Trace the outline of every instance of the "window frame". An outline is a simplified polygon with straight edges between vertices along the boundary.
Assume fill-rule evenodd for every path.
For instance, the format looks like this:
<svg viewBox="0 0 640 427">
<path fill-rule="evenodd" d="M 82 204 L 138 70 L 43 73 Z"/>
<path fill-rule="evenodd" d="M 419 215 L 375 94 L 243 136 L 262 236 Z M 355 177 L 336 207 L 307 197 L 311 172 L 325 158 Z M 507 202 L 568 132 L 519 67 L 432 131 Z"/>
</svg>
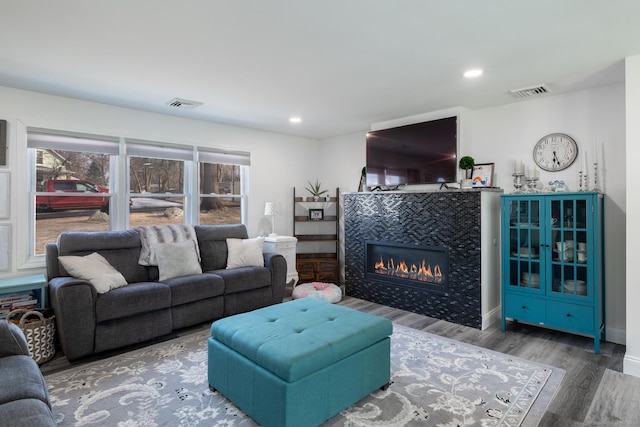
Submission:
<svg viewBox="0 0 640 427">
<path fill-rule="evenodd" d="M 248 178 L 250 162 L 250 153 L 246 152 L 184 144 L 173 144 L 147 140 L 85 134 L 24 126 L 20 131 L 24 133 L 26 152 L 25 159 L 27 166 L 27 198 L 28 214 L 26 218 L 27 239 L 25 244 L 20 246 L 26 256 L 22 268 L 32 268 L 44 265 L 44 254 L 36 254 L 36 195 L 50 195 L 56 193 L 37 192 L 36 171 L 36 161 L 38 148 L 46 148 L 73 151 L 81 151 L 82 143 L 67 145 L 65 138 L 76 138 L 76 142 L 85 142 L 89 140 L 106 141 L 109 151 L 109 163 L 109 193 L 100 193 L 94 197 L 109 196 L 109 230 L 122 230 L 130 228 L 130 218 L 129 201 L 132 197 L 141 194 L 130 192 L 130 156 L 144 157 L 138 153 L 157 153 L 149 157 L 184 161 L 182 193 L 171 193 L 177 197 L 184 197 L 184 224 L 199 225 L 199 205 L 201 197 L 232 197 L 240 199 L 241 209 L 240 223 L 246 224 L 248 208 Z M 240 195 L 200 195 L 199 174 L 201 162 L 213 163 L 209 159 L 216 159 L 215 163 L 240 165 Z M 42 147 L 33 141 L 29 141 L 29 136 L 34 134 L 52 136 L 51 140 L 45 143 L 46 147 Z M 145 197 L 166 197 L 166 194 L 143 193 Z M 172 158 L 172 153 L 183 158 Z M 158 156 L 157 152 L 162 152 L 166 156 Z M 94 147 L 91 151 L 99 153 Z"/>
</svg>

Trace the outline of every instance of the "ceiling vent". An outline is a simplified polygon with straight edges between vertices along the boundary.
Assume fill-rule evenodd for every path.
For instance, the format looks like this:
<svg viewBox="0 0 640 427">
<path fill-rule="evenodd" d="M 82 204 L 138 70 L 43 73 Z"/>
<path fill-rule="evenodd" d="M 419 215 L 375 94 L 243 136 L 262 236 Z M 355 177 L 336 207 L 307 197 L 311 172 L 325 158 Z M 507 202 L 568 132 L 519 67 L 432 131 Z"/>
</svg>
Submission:
<svg viewBox="0 0 640 427">
<path fill-rule="evenodd" d="M 176 108 L 191 110 L 204 104 L 203 103 L 184 99 L 180 98 L 174 98 L 172 99 L 165 104 Z"/>
<path fill-rule="evenodd" d="M 548 88 L 544 84 L 541 84 L 528 87 L 511 90 L 509 92 L 517 97 L 522 98 L 538 95 L 550 92 Z"/>
</svg>

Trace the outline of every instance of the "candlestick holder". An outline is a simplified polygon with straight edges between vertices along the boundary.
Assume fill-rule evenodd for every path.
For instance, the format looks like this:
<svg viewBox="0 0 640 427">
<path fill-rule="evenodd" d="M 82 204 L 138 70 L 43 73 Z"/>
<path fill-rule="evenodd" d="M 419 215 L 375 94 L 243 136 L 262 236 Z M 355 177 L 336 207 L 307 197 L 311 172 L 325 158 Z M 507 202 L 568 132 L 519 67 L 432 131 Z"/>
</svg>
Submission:
<svg viewBox="0 0 640 427">
<path fill-rule="evenodd" d="M 540 187 L 539 181 L 539 177 L 529 177 L 528 176 L 527 181 L 528 192 L 533 193 L 538 193 L 543 191 Z"/>
<path fill-rule="evenodd" d="M 591 191 L 598 192 L 602 192 L 602 190 L 599 186 L 598 177 L 598 162 L 594 162 L 593 164 L 594 168 L 594 184 L 591 190 Z"/>
<path fill-rule="evenodd" d="M 522 180 L 523 176 L 524 178 L 524 173 L 513 173 L 514 180 L 514 184 L 513 184 L 515 188 L 514 194 L 518 194 L 526 192 L 521 188 L 523 187 Z"/>
<path fill-rule="evenodd" d="M 582 191 L 589 191 L 589 180 L 588 173 L 585 171 L 583 174 L 582 179 L 583 177 Z"/>
<path fill-rule="evenodd" d="M 578 181 L 579 185 L 579 189 L 578 191 L 582 192 L 583 190 L 583 172 L 581 169 L 578 173 L 579 177 Z"/>
</svg>

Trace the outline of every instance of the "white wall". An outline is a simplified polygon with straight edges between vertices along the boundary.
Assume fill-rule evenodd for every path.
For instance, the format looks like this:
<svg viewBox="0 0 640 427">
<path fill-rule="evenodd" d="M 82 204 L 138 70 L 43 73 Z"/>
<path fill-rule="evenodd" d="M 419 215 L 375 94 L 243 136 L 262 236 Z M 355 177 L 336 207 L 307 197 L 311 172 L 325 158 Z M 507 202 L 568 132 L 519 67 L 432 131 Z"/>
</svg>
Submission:
<svg viewBox="0 0 640 427">
<path fill-rule="evenodd" d="M 625 343 L 625 225 L 625 193 L 626 189 L 625 162 L 625 133 L 624 129 L 625 105 L 624 84 L 617 84 L 568 94 L 521 101 L 512 104 L 470 112 L 466 109 L 463 116 L 465 133 L 460 143 L 460 155 L 472 155 L 477 163 L 495 162 L 496 184 L 508 192 L 513 191 L 513 160 L 521 159 L 530 165 L 534 165 L 532 156 L 534 144 L 544 135 L 556 132 L 567 133 L 577 141 L 579 148 L 593 151 L 593 140 L 605 141 L 606 213 L 605 225 L 606 263 L 606 314 L 607 340 L 619 343 Z M 324 168 L 320 176 L 321 180 L 334 182 L 345 191 L 356 191 L 358 173 L 365 162 L 365 129 L 361 132 L 321 141 L 321 157 L 337 166 Z M 571 190 L 578 190 L 577 174 L 580 160 L 565 171 L 553 173 L 541 171 L 542 181 L 561 179 L 567 182 Z M 345 159 L 344 146 L 353 155 L 354 159 Z M 388 122 L 406 124 L 406 119 Z M 470 136 L 467 125 L 470 121 L 471 125 Z"/>
<path fill-rule="evenodd" d="M 18 130 L 21 126 L 46 128 L 88 133 L 203 146 L 222 147 L 251 152 L 251 162 L 249 190 L 248 228 L 250 236 L 258 235 L 266 201 L 277 201 L 281 203 L 284 211 L 282 216 L 276 218 L 276 227 L 279 234 L 291 233 L 292 200 L 292 188 L 294 184 L 302 184 L 315 177 L 321 166 L 317 160 L 318 140 L 309 139 L 158 114 L 24 91 L 0 86 L 0 118 L 8 120 L 8 166 L 0 169 L 11 171 L 11 214 L 8 221 L 0 219 L 0 223 L 10 223 L 12 228 L 11 257 L 11 271 L 0 272 L 0 278 L 43 272 L 42 263 L 26 264 L 25 241 L 28 225 L 24 213 L 28 204 L 26 168 L 26 142 L 24 137 L 18 137 Z"/>
<path fill-rule="evenodd" d="M 632 325 L 640 325 L 640 310 L 638 306 L 640 302 L 640 281 L 637 273 L 640 255 L 640 193 L 633 185 L 638 181 L 635 175 L 638 171 L 637 161 L 640 157 L 640 110 L 640 55 L 626 59 L 626 134 L 627 142 L 626 146 L 627 182 L 631 183 L 627 190 L 627 213 L 626 224 L 627 228 L 626 253 L 626 294 L 626 321 L 629 326 L 627 333 L 626 351 L 623 372 L 640 377 L 640 329 Z"/>
<path fill-rule="evenodd" d="M 357 191 L 360 173 L 365 161 L 365 135 L 367 130 L 320 141 L 157 114 L 0 87 L 0 117 L 8 121 L 9 165 L 6 169 L 11 170 L 11 215 L 9 220 L 0 222 L 12 224 L 12 250 L 11 271 L 0 273 L 1 278 L 43 271 L 25 271 L 21 263 L 26 254 L 16 253 L 17 241 L 25 238 L 27 225 L 23 213 L 27 203 L 23 140 L 17 140 L 16 129 L 19 122 L 27 126 L 208 146 L 225 147 L 251 152 L 252 167 L 250 180 L 249 233 L 255 236 L 259 231 L 265 201 L 280 201 L 283 207 L 283 215 L 277 218 L 276 227 L 279 234 L 290 234 L 293 228 L 291 194 L 293 187 L 302 192 L 307 181 L 319 179 L 325 188 L 341 187 L 341 191 Z M 553 132 L 563 132 L 573 136 L 581 147 L 591 148 L 594 138 L 605 142 L 606 184 L 606 217 L 607 339 L 616 342 L 625 342 L 626 324 L 638 324 L 640 313 L 633 313 L 635 301 L 640 301 L 640 292 L 633 289 L 633 268 L 627 273 L 625 258 L 628 250 L 630 263 L 637 262 L 639 249 L 633 249 L 633 242 L 640 238 L 640 198 L 633 199 L 629 193 L 634 222 L 626 219 L 626 174 L 635 172 L 627 169 L 625 157 L 625 86 L 620 84 L 567 94 L 522 101 L 499 107 L 465 113 L 464 136 L 460 149 L 462 154 L 472 155 L 478 163 L 496 162 L 496 184 L 511 192 L 513 160 L 522 159 L 532 165 L 532 148 L 540 137 Z M 627 139 L 637 142 L 640 130 L 633 122 L 640 112 L 640 89 L 636 89 L 635 104 L 627 98 Z M 571 189 L 577 189 L 577 165 L 556 174 L 541 173 L 543 181 L 558 177 L 567 181 Z M 628 331 L 628 353 L 640 360 L 640 332 L 634 337 L 633 331 Z M 640 58 L 629 59 L 627 66 L 627 86 L 632 88 L 633 74 L 640 75 Z M 640 148 L 626 145 L 626 157 L 632 161 Z M 627 250 L 625 222 L 635 239 L 630 239 Z M 625 299 L 630 309 L 625 312 Z"/>
</svg>

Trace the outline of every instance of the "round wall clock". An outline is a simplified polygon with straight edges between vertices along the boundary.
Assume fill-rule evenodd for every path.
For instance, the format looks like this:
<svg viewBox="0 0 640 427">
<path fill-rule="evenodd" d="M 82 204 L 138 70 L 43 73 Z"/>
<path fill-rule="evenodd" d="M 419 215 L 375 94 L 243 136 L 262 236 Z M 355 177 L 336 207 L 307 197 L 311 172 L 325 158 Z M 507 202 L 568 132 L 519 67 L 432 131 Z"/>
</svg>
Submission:
<svg viewBox="0 0 640 427">
<path fill-rule="evenodd" d="M 533 157 L 536 164 L 543 170 L 552 172 L 566 169 L 577 159 L 578 149 L 576 142 L 568 135 L 561 133 L 554 133 L 545 136 L 538 141 L 535 146 L 533 152 Z"/>
</svg>

